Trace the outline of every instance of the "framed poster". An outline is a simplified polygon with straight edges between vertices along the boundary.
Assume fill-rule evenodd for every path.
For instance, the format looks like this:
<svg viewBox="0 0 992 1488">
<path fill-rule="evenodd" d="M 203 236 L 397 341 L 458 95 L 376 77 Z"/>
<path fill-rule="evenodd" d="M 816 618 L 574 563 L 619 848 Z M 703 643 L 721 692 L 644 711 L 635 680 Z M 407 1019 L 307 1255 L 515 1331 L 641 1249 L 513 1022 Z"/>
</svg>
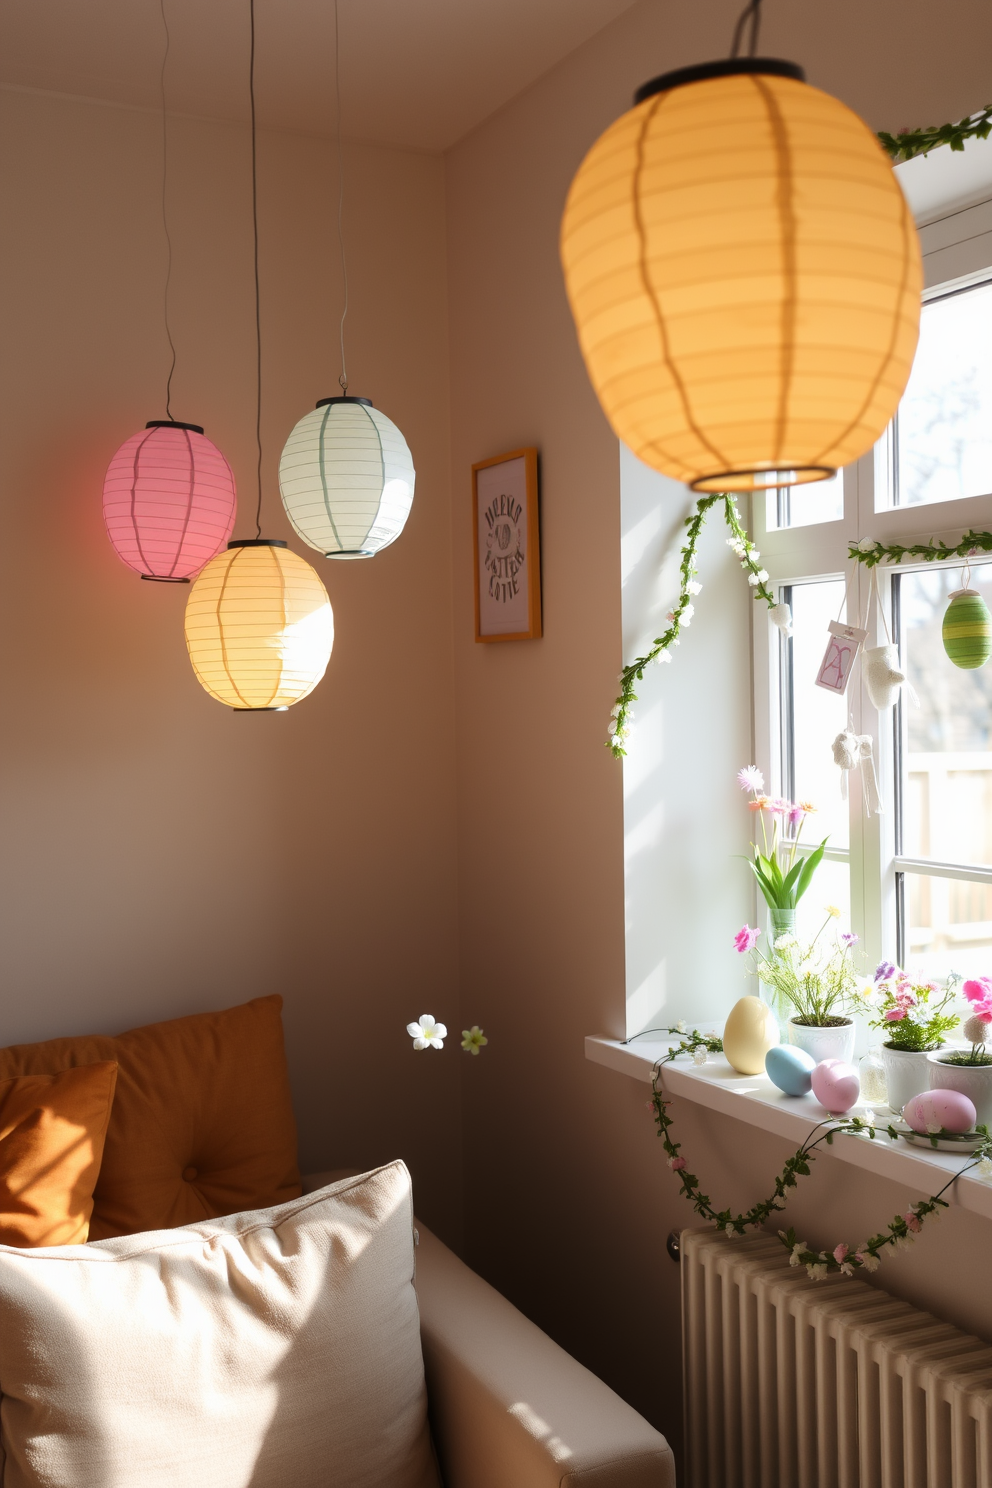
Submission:
<svg viewBox="0 0 992 1488">
<path fill-rule="evenodd" d="M 475 565 L 475 640 L 482 643 L 540 638 L 542 634 L 537 448 L 523 448 L 473 465 L 473 522 Z"/>
</svg>

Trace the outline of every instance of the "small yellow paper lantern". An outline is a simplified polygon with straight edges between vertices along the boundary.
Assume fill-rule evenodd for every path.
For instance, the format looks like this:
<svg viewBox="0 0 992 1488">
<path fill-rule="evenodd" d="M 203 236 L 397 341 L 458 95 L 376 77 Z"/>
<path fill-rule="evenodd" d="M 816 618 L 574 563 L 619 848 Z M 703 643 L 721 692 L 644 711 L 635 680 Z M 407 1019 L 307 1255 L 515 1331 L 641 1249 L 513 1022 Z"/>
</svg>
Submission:
<svg viewBox="0 0 992 1488">
<path fill-rule="evenodd" d="M 922 272 L 916 228 L 890 163 L 866 124 L 840 101 L 806 84 L 802 70 L 789 62 L 754 57 L 708 64 L 661 76 L 640 89 L 633 109 L 615 122 L 591 148 L 569 189 L 560 244 L 567 291 L 589 377 L 615 433 L 648 465 L 701 491 L 754 489 L 823 480 L 864 454 L 883 433 L 906 386 L 918 337 Z"/>
<path fill-rule="evenodd" d="M 190 659 L 198 680 L 212 697 L 238 711 L 282 711 L 308 695 L 323 677 L 333 646 L 333 616 L 327 592 L 315 569 L 280 541 L 259 539 L 233 542 L 203 568 L 190 593 L 185 613 L 185 632 Z"/>
</svg>

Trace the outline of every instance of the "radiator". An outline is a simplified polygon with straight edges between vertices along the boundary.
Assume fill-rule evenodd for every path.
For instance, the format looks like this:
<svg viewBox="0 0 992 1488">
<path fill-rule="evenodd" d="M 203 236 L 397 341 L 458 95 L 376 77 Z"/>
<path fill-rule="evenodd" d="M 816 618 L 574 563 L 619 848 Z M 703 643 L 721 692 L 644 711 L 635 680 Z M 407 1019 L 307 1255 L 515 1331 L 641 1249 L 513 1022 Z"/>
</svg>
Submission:
<svg viewBox="0 0 992 1488">
<path fill-rule="evenodd" d="M 779 1239 L 765 1235 L 732 1240 L 709 1229 L 682 1231 L 681 1252 L 687 1471 L 688 1488 L 992 1488 L 992 1347 L 857 1279 L 833 1275 L 811 1282 L 803 1267 L 793 1268 Z"/>
</svg>

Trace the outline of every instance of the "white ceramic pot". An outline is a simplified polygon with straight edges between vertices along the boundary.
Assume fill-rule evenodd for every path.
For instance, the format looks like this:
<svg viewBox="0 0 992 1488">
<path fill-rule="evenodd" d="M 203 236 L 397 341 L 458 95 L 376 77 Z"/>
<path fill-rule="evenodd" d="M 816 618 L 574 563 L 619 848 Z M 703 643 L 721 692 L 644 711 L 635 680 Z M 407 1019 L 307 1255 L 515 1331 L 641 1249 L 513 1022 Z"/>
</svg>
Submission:
<svg viewBox="0 0 992 1488">
<path fill-rule="evenodd" d="M 811 1026 L 800 1024 L 790 1018 L 788 1022 L 789 1041 L 809 1053 L 818 1063 L 826 1059 L 839 1059 L 850 1065 L 853 1061 L 856 1026 L 852 1019 L 845 1018 L 841 1024 L 822 1026 Z"/>
<path fill-rule="evenodd" d="M 886 1082 L 888 1106 L 893 1112 L 899 1114 L 910 1099 L 930 1087 L 928 1057 L 926 1051 L 908 1051 L 882 1044 L 880 1051 Z"/>
<path fill-rule="evenodd" d="M 927 1055 L 929 1079 L 929 1089 L 954 1089 L 967 1096 L 975 1106 L 977 1124 L 984 1124 L 992 1130 L 992 1065 L 960 1065 L 943 1063 L 942 1059 L 948 1051 L 942 1050 Z"/>
</svg>

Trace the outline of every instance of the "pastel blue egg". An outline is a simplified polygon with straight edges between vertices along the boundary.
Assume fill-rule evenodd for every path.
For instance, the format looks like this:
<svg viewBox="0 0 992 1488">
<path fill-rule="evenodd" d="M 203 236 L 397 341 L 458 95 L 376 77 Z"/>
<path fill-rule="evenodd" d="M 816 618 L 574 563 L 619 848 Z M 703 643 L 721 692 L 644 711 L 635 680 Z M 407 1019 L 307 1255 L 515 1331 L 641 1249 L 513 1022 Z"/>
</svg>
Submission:
<svg viewBox="0 0 992 1488">
<path fill-rule="evenodd" d="M 765 1070 L 772 1082 L 787 1095 L 799 1097 L 811 1091 L 811 1077 L 817 1062 L 810 1054 L 797 1046 L 781 1044 L 769 1050 L 765 1057 Z"/>
</svg>

